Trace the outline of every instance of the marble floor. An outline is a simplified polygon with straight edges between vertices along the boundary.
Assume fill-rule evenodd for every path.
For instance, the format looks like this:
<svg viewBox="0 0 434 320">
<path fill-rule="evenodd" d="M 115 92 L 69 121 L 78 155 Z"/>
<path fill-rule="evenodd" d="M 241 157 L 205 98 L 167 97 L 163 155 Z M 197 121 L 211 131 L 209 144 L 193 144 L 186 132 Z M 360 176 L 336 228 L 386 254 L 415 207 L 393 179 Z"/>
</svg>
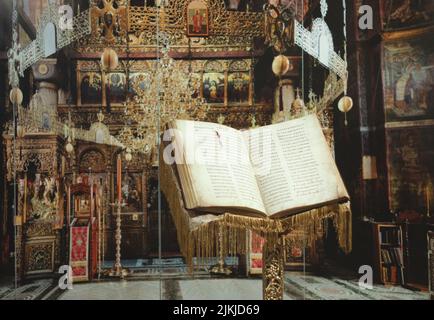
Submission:
<svg viewBox="0 0 434 320">
<path fill-rule="evenodd" d="M 60 290 L 56 279 L 43 279 L 30 281 L 15 289 L 12 278 L 0 278 L 0 300 L 57 300 L 184 300 L 262 300 L 262 278 L 216 278 L 207 273 L 206 278 L 201 274 L 193 274 L 183 273 L 179 274 L 151 273 L 144 273 L 141 268 L 137 274 L 133 274 L 126 280 L 121 281 L 103 280 L 90 283 L 74 283 L 72 290 Z M 340 269 L 334 265 L 324 264 L 321 271 L 316 273 L 284 272 L 284 300 L 428 300 L 430 295 L 426 292 L 414 291 L 398 286 L 389 286 L 375 285 L 371 290 L 362 288 L 358 285 L 357 276 L 344 268 Z"/>
<path fill-rule="evenodd" d="M 64 292 L 58 299 L 61 300 L 160 300 L 161 285 L 161 281 L 118 281 L 116 282 L 105 282 L 95 283 L 75 284 L 72 289 Z"/>
<path fill-rule="evenodd" d="M 59 300 L 156 300 L 162 299 L 167 300 L 262 300 L 262 280 L 250 279 L 208 279 L 206 280 L 173 280 L 153 281 L 127 281 L 100 283 L 84 284 L 75 284 L 72 290 L 68 290 L 58 297 Z M 287 295 L 285 299 L 291 299 Z"/>
<path fill-rule="evenodd" d="M 262 300 L 262 279 L 226 279 L 206 279 L 178 280 L 170 279 L 159 281 L 130 281 L 106 282 L 74 285 L 73 289 L 64 292 L 57 298 L 63 300 L 122 300 L 126 299 L 133 300 L 156 300 L 160 299 L 169 300 Z M 412 291 L 399 286 L 389 287 L 377 285 L 371 290 L 360 288 L 355 280 L 345 280 L 337 278 L 330 278 L 311 274 L 295 273 L 285 273 L 285 289 L 284 300 L 429 300 L 428 293 Z"/>
<path fill-rule="evenodd" d="M 357 279 L 353 278 L 346 279 L 339 277 L 327 275 L 306 274 L 294 272 L 292 273 L 285 273 L 284 279 L 285 287 L 285 293 L 295 300 L 429 300 L 429 295 L 427 292 L 413 291 L 400 286 L 385 286 L 377 284 L 373 285 L 372 290 L 359 286 Z"/>
</svg>

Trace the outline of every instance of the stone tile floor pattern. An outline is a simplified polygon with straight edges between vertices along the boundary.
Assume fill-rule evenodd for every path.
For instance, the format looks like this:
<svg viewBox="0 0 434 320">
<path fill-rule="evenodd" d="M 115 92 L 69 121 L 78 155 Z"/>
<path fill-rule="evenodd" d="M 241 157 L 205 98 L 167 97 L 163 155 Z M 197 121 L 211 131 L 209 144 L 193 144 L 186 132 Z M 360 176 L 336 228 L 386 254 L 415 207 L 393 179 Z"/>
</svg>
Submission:
<svg viewBox="0 0 434 320">
<path fill-rule="evenodd" d="M 160 281 L 117 281 L 115 282 L 107 282 L 93 283 L 75 284 L 72 290 L 68 290 L 57 299 L 62 300 L 160 300 L 161 285 Z"/>
<path fill-rule="evenodd" d="M 40 299 L 46 294 L 53 288 L 55 287 L 53 280 L 49 279 L 44 279 L 42 280 L 37 280 L 21 286 L 16 289 L 15 290 L 12 281 L 8 284 L 3 283 L 0 289 L 0 300 L 33 300 Z"/>
<path fill-rule="evenodd" d="M 127 281 L 104 281 L 89 283 L 76 283 L 72 290 L 62 292 L 57 287 L 57 280 L 49 279 L 30 281 L 17 289 L 13 289 L 12 281 L 0 281 L 0 300 L 13 299 L 25 300 L 48 299 L 73 300 L 156 300 L 160 299 L 173 300 L 258 300 L 262 299 L 262 280 L 258 278 L 243 279 L 239 278 L 214 278 L 208 277 L 203 279 L 198 276 L 193 277 L 187 274 L 180 278 L 176 278 L 172 276 L 157 278 L 148 277 L 137 279 L 133 277 Z M 284 300 L 429 300 L 428 292 L 418 292 L 409 290 L 399 286 L 387 287 L 375 284 L 373 290 L 367 290 L 359 287 L 355 276 L 347 272 L 337 272 L 337 268 L 325 268 L 321 274 L 316 273 L 286 272 L 284 277 L 285 287 Z"/>
<path fill-rule="evenodd" d="M 429 300 L 429 294 L 426 292 L 418 292 L 407 289 L 400 286 L 385 286 L 374 284 L 372 289 L 365 289 L 360 287 L 356 279 L 345 280 L 335 277 L 328 277 L 299 273 L 285 273 L 285 293 L 293 299 L 302 300 Z"/>
<path fill-rule="evenodd" d="M 262 300 L 262 279 L 199 279 L 197 280 L 173 280 L 153 281 L 128 281 L 101 283 L 83 284 L 76 284 L 73 290 L 63 293 L 59 299 L 66 300 L 82 299 L 80 300 L 97 299 L 108 300 L 112 299 L 121 300 L 125 299 L 138 300 L 146 299 L 151 300 L 163 299 L 172 300 Z M 429 300 L 428 292 L 415 292 L 398 286 L 388 287 L 377 285 L 371 290 L 360 288 L 355 280 L 345 280 L 298 273 L 285 273 L 285 289 L 284 300 Z"/>
</svg>

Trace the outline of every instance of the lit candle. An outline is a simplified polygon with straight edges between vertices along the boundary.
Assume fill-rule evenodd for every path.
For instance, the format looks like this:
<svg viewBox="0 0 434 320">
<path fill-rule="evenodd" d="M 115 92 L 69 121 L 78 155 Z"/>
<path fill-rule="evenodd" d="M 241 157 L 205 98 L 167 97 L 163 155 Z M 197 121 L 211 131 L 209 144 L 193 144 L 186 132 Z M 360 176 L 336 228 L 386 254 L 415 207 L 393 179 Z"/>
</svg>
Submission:
<svg viewBox="0 0 434 320">
<path fill-rule="evenodd" d="M 121 204 L 122 199 L 121 188 L 122 168 L 122 164 L 121 155 L 119 154 L 117 158 L 117 187 L 118 203 Z"/>
</svg>

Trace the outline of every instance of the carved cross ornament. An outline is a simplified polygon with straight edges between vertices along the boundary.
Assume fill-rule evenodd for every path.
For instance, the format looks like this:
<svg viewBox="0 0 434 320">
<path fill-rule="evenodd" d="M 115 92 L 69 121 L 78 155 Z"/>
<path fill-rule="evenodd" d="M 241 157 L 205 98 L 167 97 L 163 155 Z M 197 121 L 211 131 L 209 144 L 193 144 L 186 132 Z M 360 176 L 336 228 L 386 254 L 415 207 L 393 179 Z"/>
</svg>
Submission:
<svg viewBox="0 0 434 320">
<path fill-rule="evenodd" d="M 126 9 L 125 0 L 101 0 L 97 1 L 94 1 L 91 11 L 92 21 L 93 27 L 94 32 L 99 32 L 99 35 L 105 38 L 108 43 L 114 43 L 118 37 L 124 36 L 124 39 L 127 31 L 127 24 Z"/>
</svg>

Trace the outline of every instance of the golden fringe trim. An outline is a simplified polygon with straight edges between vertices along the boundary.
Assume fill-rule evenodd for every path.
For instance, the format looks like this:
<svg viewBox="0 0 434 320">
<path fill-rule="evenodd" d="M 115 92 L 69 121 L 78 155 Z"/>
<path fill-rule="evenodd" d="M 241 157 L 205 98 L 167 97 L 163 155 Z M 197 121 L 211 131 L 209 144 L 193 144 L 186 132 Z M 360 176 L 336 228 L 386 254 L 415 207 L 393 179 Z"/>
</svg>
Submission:
<svg viewBox="0 0 434 320">
<path fill-rule="evenodd" d="M 219 216 L 207 215 L 206 219 L 196 215 L 184 207 L 183 197 L 175 172 L 172 167 L 160 162 L 161 187 L 169 206 L 177 231 L 177 236 L 181 251 L 185 258 L 191 272 L 194 266 L 200 266 L 204 264 L 204 259 L 219 256 L 234 256 L 247 253 L 249 249 L 247 242 L 247 230 L 254 231 L 271 242 L 278 241 L 279 237 L 284 236 L 290 241 L 295 239 L 300 230 L 304 233 L 305 240 L 309 246 L 314 246 L 316 241 L 322 237 L 324 219 L 331 219 L 336 230 L 339 244 L 344 253 L 349 253 L 352 249 L 352 221 L 349 203 L 335 205 L 313 210 L 283 219 L 258 218 L 242 216 L 229 213 Z M 198 259 L 193 265 L 193 257 Z"/>
</svg>

